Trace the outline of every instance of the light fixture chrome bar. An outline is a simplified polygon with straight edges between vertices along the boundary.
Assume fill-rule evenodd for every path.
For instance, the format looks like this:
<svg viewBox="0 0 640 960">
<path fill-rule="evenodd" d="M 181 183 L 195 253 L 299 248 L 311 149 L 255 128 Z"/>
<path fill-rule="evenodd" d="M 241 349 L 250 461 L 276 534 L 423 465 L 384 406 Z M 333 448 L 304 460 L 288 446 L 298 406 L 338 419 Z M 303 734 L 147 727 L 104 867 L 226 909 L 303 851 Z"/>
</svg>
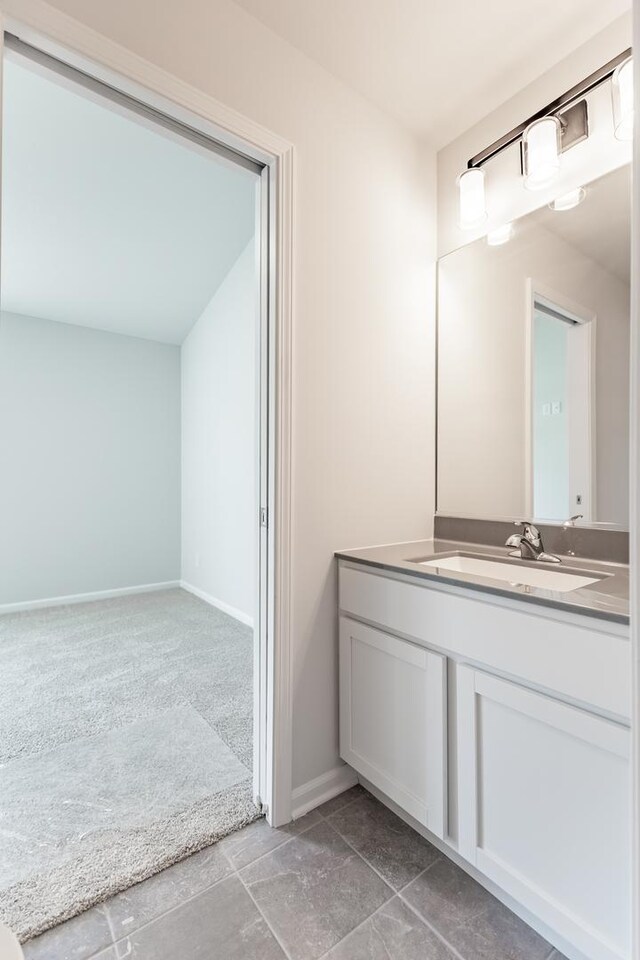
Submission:
<svg viewBox="0 0 640 960">
<path fill-rule="evenodd" d="M 52 71 L 69 81 L 126 109 L 170 131 L 173 135 L 177 134 L 200 147 L 259 175 L 265 166 L 191 127 L 168 116 L 131 96 L 36 48 L 10 33 L 4 33 L 4 43 L 6 48 L 28 59 L 41 67 Z"/>
<path fill-rule="evenodd" d="M 535 121 L 544 117 L 558 114 L 597 87 L 611 78 L 617 66 L 633 54 L 631 48 L 629 48 L 591 74 L 566 92 L 494 142 L 470 159 L 467 165 L 469 169 L 479 167 L 513 144 L 520 140 L 526 128 Z"/>
</svg>

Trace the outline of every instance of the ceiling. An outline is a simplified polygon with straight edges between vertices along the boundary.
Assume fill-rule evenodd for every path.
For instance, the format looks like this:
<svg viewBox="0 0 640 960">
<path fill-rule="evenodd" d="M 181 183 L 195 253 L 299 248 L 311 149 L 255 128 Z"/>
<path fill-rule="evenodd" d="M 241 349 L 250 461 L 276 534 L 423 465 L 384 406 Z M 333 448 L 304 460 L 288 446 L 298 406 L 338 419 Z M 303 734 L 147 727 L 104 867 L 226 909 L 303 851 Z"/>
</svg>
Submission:
<svg viewBox="0 0 640 960">
<path fill-rule="evenodd" d="M 438 148 L 449 142 L 508 99 L 515 89 L 523 88 L 632 7 L 629 0 L 492 0 L 490 4 L 465 0 L 267 0 L 235 0 L 243 8 L 361 94 Z"/>
<path fill-rule="evenodd" d="M 588 185 L 585 198 L 579 206 L 564 212 L 555 212 L 546 207 L 535 213 L 532 219 L 560 237 L 628 285 L 630 284 L 631 259 L 630 253 L 631 235 L 631 167 L 627 165 Z"/>
<path fill-rule="evenodd" d="M 3 310 L 175 344 L 181 343 L 228 271 L 254 234 L 256 175 L 232 166 L 217 156 L 94 97 L 14 59 L 6 59 L 4 81 L 1 300 Z"/>
</svg>

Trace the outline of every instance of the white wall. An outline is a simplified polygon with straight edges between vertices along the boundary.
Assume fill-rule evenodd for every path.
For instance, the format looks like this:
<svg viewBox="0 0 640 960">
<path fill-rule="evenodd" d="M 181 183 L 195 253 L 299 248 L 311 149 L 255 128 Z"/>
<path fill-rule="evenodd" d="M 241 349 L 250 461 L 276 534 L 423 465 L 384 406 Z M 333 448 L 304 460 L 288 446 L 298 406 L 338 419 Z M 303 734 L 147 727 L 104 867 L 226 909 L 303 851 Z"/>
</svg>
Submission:
<svg viewBox="0 0 640 960">
<path fill-rule="evenodd" d="M 471 242 L 490 228 L 542 207 L 555 197 L 575 186 L 590 182 L 605 173 L 631 161 L 631 144 L 618 141 L 613 136 L 610 87 L 606 84 L 589 95 L 590 137 L 562 155 L 562 175 L 547 189 L 531 192 L 524 188 L 520 172 L 519 147 L 515 145 L 485 165 L 486 185 L 489 220 L 478 230 L 460 230 L 457 224 L 458 198 L 456 178 L 466 166 L 469 159 L 631 45 L 631 12 L 620 18 L 530 85 L 517 92 L 508 84 L 504 91 L 510 98 L 501 106 L 438 153 L 438 255 L 442 256 L 460 246 Z"/>
<path fill-rule="evenodd" d="M 0 605 L 180 579 L 180 348 L 57 322 L 4 313 L 0 317 Z"/>
<path fill-rule="evenodd" d="M 292 618 L 294 704 L 293 783 L 296 787 L 330 770 L 338 761 L 336 574 L 332 553 L 338 547 L 421 538 L 432 530 L 434 475 L 434 335 L 433 266 L 435 249 L 435 157 L 394 122 L 228 0 L 186 0 L 179 4 L 163 4 L 160 16 L 156 0 L 111 0 L 54 0 L 58 8 L 289 140 L 295 147 L 294 375 Z"/>
<path fill-rule="evenodd" d="M 458 250 L 441 261 L 439 277 L 438 510 L 482 517 L 521 517 L 526 509 L 525 493 L 526 299 L 527 281 L 529 277 L 597 315 L 596 372 L 596 414 L 597 520 L 628 524 L 629 402 L 629 286 L 561 238 L 538 224 L 530 227 L 503 247 L 490 247 L 482 240 Z"/>
<path fill-rule="evenodd" d="M 256 597 L 257 458 L 256 403 L 258 288 L 255 243 L 251 241 L 237 260 L 185 340 L 181 350 L 182 390 L 182 580 L 250 622 L 254 617 Z"/>
</svg>

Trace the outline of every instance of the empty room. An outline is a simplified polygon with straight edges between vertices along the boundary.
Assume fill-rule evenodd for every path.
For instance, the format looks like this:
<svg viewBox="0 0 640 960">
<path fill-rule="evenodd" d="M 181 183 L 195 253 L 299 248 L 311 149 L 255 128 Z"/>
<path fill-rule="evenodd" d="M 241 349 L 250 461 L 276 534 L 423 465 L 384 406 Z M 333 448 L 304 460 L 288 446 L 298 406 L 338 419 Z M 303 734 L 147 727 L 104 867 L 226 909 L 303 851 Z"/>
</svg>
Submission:
<svg viewBox="0 0 640 960">
<path fill-rule="evenodd" d="M 258 520 L 259 468 L 259 315 L 258 172 L 133 108 L 16 50 L 7 54 L 4 75 L 2 305 L 0 320 L 0 528 L 0 644 L 3 668 L 0 675 L 3 855 L 0 870 L 0 901 L 22 936 L 28 936 L 235 830 L 258 816 L 253 783 L 254 628 L 259 620 Z"/>
</svg>

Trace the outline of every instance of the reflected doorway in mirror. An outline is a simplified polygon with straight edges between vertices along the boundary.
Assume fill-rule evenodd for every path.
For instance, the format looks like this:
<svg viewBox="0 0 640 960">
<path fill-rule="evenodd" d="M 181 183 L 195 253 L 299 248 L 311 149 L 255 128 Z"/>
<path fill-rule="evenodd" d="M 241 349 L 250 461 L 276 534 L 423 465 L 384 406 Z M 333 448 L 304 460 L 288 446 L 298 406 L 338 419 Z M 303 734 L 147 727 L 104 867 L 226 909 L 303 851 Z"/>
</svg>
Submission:
<svg viewBox="0 0 640 960">
<path fill-rule="evenodd" d="M 525 424 L 526 499 L 528 512 L 540 519 L 555 519 L 581 513 L 587 523 L 595 519 L 595 448 L 595 357 L 596 317 L 593 312 L 530 278 L 527 284 L 527 375 L 525 379 Z"/>
</svg>

